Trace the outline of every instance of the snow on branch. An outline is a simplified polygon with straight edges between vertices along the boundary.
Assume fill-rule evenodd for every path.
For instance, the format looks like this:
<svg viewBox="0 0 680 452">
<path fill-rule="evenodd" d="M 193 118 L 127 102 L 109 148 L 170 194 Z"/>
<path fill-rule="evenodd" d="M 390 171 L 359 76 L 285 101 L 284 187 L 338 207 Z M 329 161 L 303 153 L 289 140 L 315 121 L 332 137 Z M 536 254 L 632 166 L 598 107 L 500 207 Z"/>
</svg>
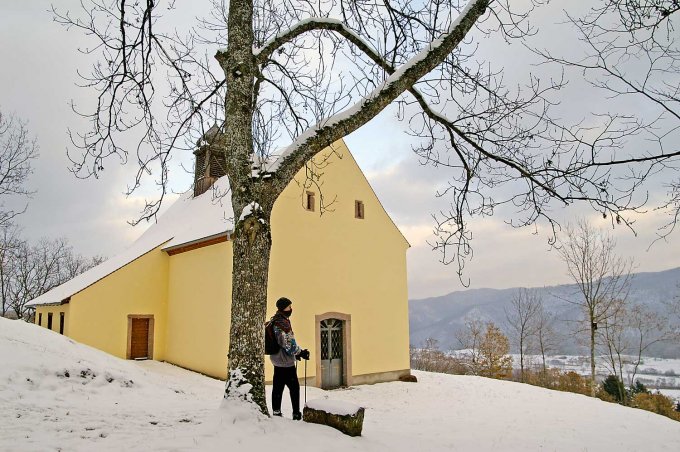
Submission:
<svg viewBox="0 0 680 452">
<path fill-rule="evenodd" d="M 417 81 L 435 68 L 457 47 L 480 16 L 486 11 L 488 0 L 471 0 L 445 33 L 435 40 L 395 71 L 381 84 L 366 97 L 347 109 L 321 121 L 304 132 L 279 155 L 281 163 L 276 175 L 283 188 L 294 175 L 310 158 L 324 147 L 359 128 L 379 113 L 400 95 L 411 88 Z M 315 22 L 311 20 L 304 25 L 304 21 L 280 35 L 282 41 L 285 35 L 289 37 Z M 345 30 L 345 26 L 330 19 L 320 24 L 327 29 L 335 28 Z M 375 52 L 360 38 L 355 42 L 371 50 L 369 54 Z M 274 38 L 269 45 L 273 47 L 278 38 Z"/>
</svg>

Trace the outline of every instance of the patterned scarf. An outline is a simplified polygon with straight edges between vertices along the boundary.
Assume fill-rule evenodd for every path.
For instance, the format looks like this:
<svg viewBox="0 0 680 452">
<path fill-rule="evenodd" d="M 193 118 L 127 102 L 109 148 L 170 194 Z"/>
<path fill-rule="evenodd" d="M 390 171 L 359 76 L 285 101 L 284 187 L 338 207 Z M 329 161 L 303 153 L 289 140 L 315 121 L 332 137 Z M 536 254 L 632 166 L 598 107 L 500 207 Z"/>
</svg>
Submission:
<svg viewBox="0 0 680 452">
<path fill-rule="evenodd" d="M 277 311 L 277 313 L 271 318 L 270 322 L 272 322 L 276 327 L 282 331 L 287 334 L 292 331 L 292 327 L 289 318 L 285 317 L 281 312 Z"/>
</svg>

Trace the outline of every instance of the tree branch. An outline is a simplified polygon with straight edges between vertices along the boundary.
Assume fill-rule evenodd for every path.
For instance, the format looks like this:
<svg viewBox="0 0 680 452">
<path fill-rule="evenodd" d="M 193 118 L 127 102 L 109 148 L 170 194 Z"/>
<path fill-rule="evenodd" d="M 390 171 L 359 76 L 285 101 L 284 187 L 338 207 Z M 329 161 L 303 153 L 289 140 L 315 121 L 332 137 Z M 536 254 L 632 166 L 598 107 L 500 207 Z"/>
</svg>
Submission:
<svg viewBox="0 0 680 452">
<path fill-rule="evenodd" d="M 275 183 L 278 192 L 281 192 L 305 162 L 326 146 L 356 130 L 379 113 L 400 95 L 406 91 L 418 80 L 431 71 L 438 65 L 460 44 L 474 24 L 486 11 L 488 0 L 472 0 L 451 25 L 447 32 L 413 57 L 389 77 L 366 98 L 344 111 L 326 119 L 301 134 L 281 155 L 283 160 L 276 173 Z"/>
</svg>

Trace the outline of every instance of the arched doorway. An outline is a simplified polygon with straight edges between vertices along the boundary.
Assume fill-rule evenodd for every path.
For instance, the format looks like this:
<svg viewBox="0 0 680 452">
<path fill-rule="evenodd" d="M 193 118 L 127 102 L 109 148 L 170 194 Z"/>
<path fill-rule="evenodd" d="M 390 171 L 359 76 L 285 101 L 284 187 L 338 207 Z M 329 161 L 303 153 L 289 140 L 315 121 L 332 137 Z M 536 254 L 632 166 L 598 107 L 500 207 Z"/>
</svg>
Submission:
<svg viewBox="0 0 680 452">
<path fill-rule="evenodd" d="M 316 317 L 317 342 L 317 378 L 317 386 L 326 390 L 349 385 L 351 376 L 350 321 L 350 315 L 336 313 L 328 313 Z"/>
</svg>

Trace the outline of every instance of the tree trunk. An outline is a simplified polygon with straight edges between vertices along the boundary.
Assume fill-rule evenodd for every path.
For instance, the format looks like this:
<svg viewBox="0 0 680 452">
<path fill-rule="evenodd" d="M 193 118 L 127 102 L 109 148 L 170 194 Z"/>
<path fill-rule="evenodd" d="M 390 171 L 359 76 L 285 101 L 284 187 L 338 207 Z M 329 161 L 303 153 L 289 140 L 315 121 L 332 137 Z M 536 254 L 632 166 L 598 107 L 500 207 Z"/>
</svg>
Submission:
<svg viewBox="0 0 680 452">
<path fill-rule="evenodd" d="M 591 316 L 590 337 L 590 355 L 591 377 L 591 395 L 594 397 L 596 394 L 596 385 L 595 362 L 595 337 L 596 331 L 594 321 Z"/>
<path fill-rule="evenodd" d="M 523 344 L 523 340 L 520 336 L 520 382 L 524 382 L 524 355 Z"/>
<path fill-rule="evenodd" d="M 228 23 L 228 49 L 218 51 L 216 57 L 224 71 L 227 84 L 225 102 L 224 151 L 228 150 L 226 164 L 231 190 L 233 211 L 236 220 L 233 247 L 233 261 L 230 340 L 228 358 L 228 378 L 225 390 L 225 399 L 239 399 L 255 403 L 263 413 L 268 414 L 264 386 L 264 363 L 263 324 L 266 316 L 267 286 L 271 241 L 269 217 L 273 203 L 265 203 L 259 199 L 252 174 L 250 157 L 253 153 L 252 119 L 253 115 L 252 97 L 256 68 L 252 52 L 253 42 L 253 0 L 230 0 Z M 253 209 L 252 215 L 243 219 L 239 218 L 245 207 L 255 201 L 263 210 Z"/>
<path fill-rule="evenodd" d="M 543 349 L 543 347 L 541 347 L 542 365 L 542 371 L 544 382 L 546 377 L 547 372 L 546 365 L 545 357 L 545 353 Z"/>
<path fill-rule="evenodd" d="M 0 309 L 1 309 L 0 316 L 5 318 L 6 310 L 5 281 L 5 277 L 3 269 L 4 263 L 4 255 L 3 258 L 0 262 L 0 295 L 2 298 L 0 301 L 1 302 Z"/>
<path fill-rule="evenodd" d="M 225 400 L 234 398 L 256 403 L 264 414 L 268 414 L 265 395 L 264 374 L 264 342 L 263 327 L 266 317 L 268 272 L 271 247 L 271 237 L 268 221 L 262 222 L 254 215 L 240 222 L 235 233 L 233 244 L 233 261 L 231 323 L 229 350 L 229 371 L 225 394 Z"/>
<path fill-rule="evenodd" d="M 620 384 L 619 385 L 619 391 L 620 399 L 623 405 L 627 406 L 628 404 L 627 396 L 625 388 L 623 373 L 623 359 L 619 353 L 617 353 L 618 359 L 619 376 L 618 376 Z"/>
</svg>

